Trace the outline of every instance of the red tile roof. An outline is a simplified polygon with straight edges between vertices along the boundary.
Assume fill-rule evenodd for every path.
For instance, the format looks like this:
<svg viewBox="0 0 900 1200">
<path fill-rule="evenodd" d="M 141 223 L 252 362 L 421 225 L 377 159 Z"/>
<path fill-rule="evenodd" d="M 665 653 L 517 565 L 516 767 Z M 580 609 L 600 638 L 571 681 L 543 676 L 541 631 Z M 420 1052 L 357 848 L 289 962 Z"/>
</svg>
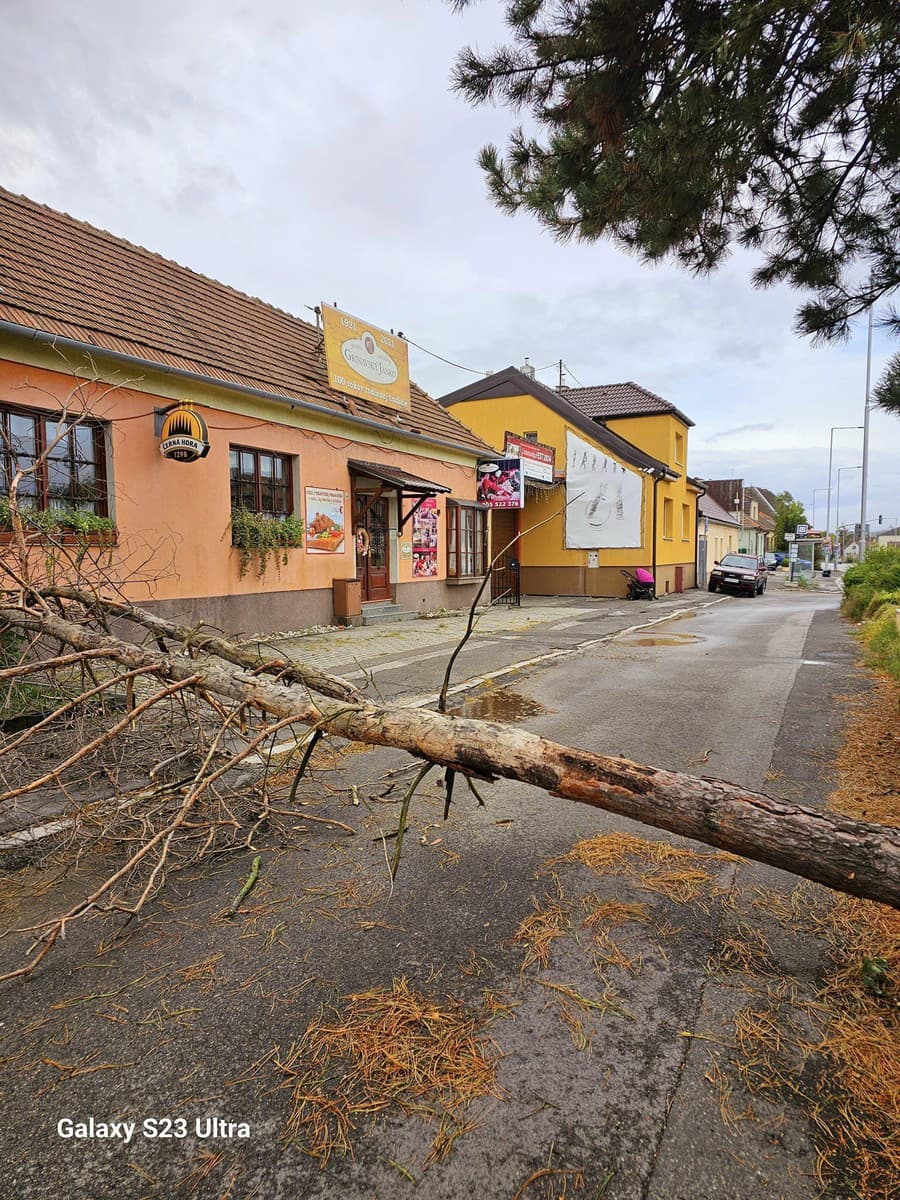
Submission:
<svg viewBox="0 0 900 1200">
<path fill-rule="evenodd" d="M 633 382 L 574 388 L 563 388 L 560 393 L 568 402 L 593 419 L 605 420 L 626 417 L 671 413 L 691 427 L 694 423 L 669 402 L 651 391 Z"/>
<path fill-rule="evenodd" d="M 401 430 L 482 453 L 494 452 L 414 383 L 411 387 L 411 412 L 398 414 L 365 400 L 347 397 L 328 388 L 324 352 L 316 326 L 111 234 L 0 188 L 0 320 L 236 386 L 258 389 L 296 403 L 307 403 L 378 422 L 394 432 Z"/>
</svg>

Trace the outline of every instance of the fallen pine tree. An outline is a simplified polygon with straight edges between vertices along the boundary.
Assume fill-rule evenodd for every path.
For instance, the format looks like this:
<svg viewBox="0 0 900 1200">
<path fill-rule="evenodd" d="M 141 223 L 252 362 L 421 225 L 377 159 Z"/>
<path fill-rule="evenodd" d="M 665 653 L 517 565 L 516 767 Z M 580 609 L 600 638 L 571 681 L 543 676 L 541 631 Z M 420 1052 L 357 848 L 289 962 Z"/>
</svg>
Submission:
<svg viewBox="0 0 900 1200">
<path fill-rule="evenodd" d="M 34 606 L 0 607 L 0 622 L 30 639 L 33 658 L 35 646 L 55 642 L 94 662 L 106 660 L 128 673 L 155 676 L 169 688 L 185 688 L 276 719 L 271 729 L 298 724 L 357 742 L 394 748 L 446 769 L 449 789 L 455 774 L 478 780 L 516 779 L 557 796 L 597 807 L 777 867 L 835 889 L 900 908 L 900 832 L 816 808 L 786 803 L 720 780 L 694 777 L 562 745 L 514 727 L 414 708 L 372 703 L 345 681 L 283 659 L 266 660 L 236 643 L 179 626 L 125 603 L 101 600 L 68 589 L 47 590 Z M 145 630 L 151 640 L 143 644 L 103 631 L 109 617 Z M 16 795 L 29 791 L 31 783 L 16 788 Z"/>
</svg>

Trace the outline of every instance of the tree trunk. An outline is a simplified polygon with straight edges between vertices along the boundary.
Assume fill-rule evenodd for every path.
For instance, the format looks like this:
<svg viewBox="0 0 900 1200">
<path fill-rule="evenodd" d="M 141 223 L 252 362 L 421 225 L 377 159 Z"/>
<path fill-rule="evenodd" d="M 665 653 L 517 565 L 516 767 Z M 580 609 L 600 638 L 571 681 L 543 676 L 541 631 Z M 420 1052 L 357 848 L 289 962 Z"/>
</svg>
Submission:
<svg viewBox="0 0 900 1200">
<path fill-rule="evenodd" d="M 670 772 L 572 748 L 509 726 L 398 706 L 381 706 L 354 699 L 314 701 L 306 690 L 182 653 L 169 654 L 99 634 L 63 618 L 19 609 L 0 608 L 0 619 L 24 630 L 54 638 L 81 650 L 104 650 L 110 659 L 130 668 L 151 667 L 160 678 L 177 682 L 198 676 L 200 686 L 212 693 L 359 742 L 393 747 L 465 774 L 488 779 L 504 777 L 529 783 L 557 796 L 579 801 L 791 872 L 840 891 L 900 908 L 900 831 L 777 800 L 721 781 Z"/>
</svg>

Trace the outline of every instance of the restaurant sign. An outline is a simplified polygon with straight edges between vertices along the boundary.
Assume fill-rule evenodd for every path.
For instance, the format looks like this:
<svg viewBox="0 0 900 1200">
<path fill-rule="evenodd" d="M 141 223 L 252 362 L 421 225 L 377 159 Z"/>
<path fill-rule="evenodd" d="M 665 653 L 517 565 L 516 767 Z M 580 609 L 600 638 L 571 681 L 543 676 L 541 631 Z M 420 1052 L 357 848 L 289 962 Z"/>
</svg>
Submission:
<svg viewBox="0 0 900 1200">
<path fill-rule="evenodd" d="M 555 451 L 553 447 L 537 443 L 507 431 L 505 435 L 505 453 L 508 458 L 517 457 L 521 459 L 524 478 L 549 483 L 554 481 Z"/>
<path fill-rule="evenodd" d="M 521 459 L 517 458 L 506 458 L 478 464 L 477 472 L 476 501 L 495 509 L 520 509 L 524 507 L 524 488 Z"/>
<path fill-rule="evenodd" d="M 330 387 L 345 394 L 394 409 L 409 411 L 411 406 L 407 342 L 403 338 L 388 333 L 324 303 L 321 307 L 328 382 Z"/>
<path fill-rule="evenodd" d="M 170 409 L 164 419 L 160 434 L 160 452 L 164 458 L 181 462 L 193 462 L 205 457 L 210 450 L 208 429 L 203 418 L 193 410 L 193 405 L 187 402 L 182 402 Z"/>
</svg>

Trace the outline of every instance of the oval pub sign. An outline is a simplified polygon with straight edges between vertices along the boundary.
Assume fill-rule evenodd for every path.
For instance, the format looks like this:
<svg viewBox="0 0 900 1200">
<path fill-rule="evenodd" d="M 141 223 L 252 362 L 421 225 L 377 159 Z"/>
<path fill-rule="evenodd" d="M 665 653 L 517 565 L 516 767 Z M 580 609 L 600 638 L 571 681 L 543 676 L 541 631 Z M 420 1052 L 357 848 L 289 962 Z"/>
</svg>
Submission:
<svg viewBox="0 0 900 1200">
<path fill-rule="evenodd" d="M 192 405 L 186 402 L 178 405 L 167 413 L 161 431 L 160 453 L 166 458 L 181 462 L 193 462 L 206 456 L 209 450 L 208 429 L 202 417 L 194 411 Z"/>
</svg>

